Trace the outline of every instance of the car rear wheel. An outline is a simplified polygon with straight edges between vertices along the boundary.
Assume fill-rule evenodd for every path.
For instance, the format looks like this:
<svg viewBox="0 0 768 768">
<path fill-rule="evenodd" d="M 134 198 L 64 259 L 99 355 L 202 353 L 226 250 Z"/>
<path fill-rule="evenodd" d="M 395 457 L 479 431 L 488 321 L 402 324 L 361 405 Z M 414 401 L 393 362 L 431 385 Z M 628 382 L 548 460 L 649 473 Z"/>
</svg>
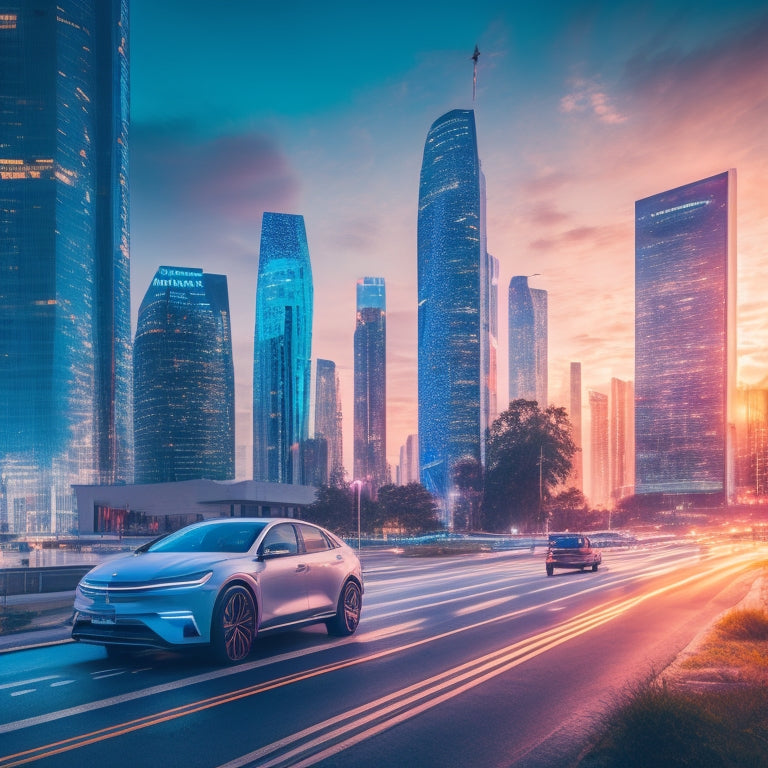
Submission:
<svg viewBox="0 0 768 768">
<path fill-rule="evenodd" d="M 211 637 L 212 655 L 217 662 L 223 664 L 233 664 L 244 660 L 250 654 L 256 633 L 256 611 L 254 599 L 249 591 L 243 586 L 235 585 L 224 591 L 219 597 L 214 610 Z"/>
<path fill-rule="evenodd" d="M 353 634 L 357 629 L 360 619 L 362 603 L 362 593 L 359 585 L 353 581 L 347 581 L 343 588 L 338 603 L 336 616 L 326 622 L 328 633 L 335 636 L 348 636 Z"/>
</svg>

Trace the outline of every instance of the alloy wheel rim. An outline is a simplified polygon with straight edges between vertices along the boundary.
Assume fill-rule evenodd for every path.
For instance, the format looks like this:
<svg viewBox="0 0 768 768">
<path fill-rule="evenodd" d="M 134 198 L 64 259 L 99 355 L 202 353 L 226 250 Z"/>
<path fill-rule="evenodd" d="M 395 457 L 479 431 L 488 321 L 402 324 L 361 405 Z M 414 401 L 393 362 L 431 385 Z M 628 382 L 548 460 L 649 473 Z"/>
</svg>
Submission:
<svg viewBox="0 0 768 768">
<path fill-rule="evenodd" d="M 344 612 L 345 622 L 348 630 L 352 631 L 356 628 L 359 622 L 360 612 L 360 596 L 359 591 L 355 585 L 350 584 L 345 591 L 344 598 Z"/>
<path fill-rule="evenodd" d="M 253 637 L 253 624 L 254 614 L 252 606 L 246 595 L 242 593 L 237 593 L 229 597 L 223 615 L 224 640 L 227 657 L 233 661 L 238 661 L 246 657 L 250 653 Z"/>
</svg>

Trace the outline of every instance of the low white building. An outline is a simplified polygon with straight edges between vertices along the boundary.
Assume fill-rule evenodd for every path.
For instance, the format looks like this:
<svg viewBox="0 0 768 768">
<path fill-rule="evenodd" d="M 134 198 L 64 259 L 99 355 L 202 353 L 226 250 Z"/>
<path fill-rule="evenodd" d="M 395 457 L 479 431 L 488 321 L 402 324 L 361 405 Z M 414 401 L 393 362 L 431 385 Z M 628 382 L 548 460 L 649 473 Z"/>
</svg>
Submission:
<svg viewBox="0 0 768 768">
<path fill-rule="evenodd" d="M 249 481 L 217 481 L 200 479 L 178 482 L 137 485 L 75 485 L 80 535 L 96 533 L 116 533 L 128 535 L 154 535 L 177 529 L 189 523 L 205 519 L 221 517 L 301 517 L 301 510 L 314 502 L 317 488 L 307 486 Z"/>
</svg>

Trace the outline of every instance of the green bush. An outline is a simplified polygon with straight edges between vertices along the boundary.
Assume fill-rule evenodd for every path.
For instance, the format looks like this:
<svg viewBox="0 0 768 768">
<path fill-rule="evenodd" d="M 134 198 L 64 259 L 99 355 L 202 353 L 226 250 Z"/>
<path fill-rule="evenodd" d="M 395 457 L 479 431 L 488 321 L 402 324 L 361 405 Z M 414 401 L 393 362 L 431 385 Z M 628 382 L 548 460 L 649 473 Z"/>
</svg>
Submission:
<svg viewBox="0 0 768 768">
<path fill-rule="evenodd" d="M 628 695 L 617 711 L 612 712 L 602 735 L 592 750 L 580 763 L 581 768 L 660 768 L 745 768 L 768 768 L 768 689 L 757 687 L 749 687 L 723 693 L 700 694 L 668 690 L 663 684 L 652 682 L 639 687 Z"/>
</svg>

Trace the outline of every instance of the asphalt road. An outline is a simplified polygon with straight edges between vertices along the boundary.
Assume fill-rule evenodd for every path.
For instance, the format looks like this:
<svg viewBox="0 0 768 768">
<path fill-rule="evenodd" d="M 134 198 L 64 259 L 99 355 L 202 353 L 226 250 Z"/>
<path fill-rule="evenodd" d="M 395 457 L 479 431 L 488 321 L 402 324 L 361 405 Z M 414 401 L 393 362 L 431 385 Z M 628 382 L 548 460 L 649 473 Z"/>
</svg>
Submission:
<svg viewBox="0 0 768 768">
<path fill-rule="evenodd" d="M 120 665 L 107 660 L 102 648 L 72 643 L 5 654 L 0 659 L 0 768 L 35 762 L 42 766 L 108 765 L 112 768 L 211 768 L 304 766 L 386 768 L 472 766 L 516 766 L 522 768 L 571 765 L 599 718 L 628 684 L 663 669 L 714 616 L 741 600 L 757 574 L 753 564 L 765 559 L 766 548 L 722 546 L 703 552 L 693 543 L 643 549 L 606 551 L 599 572 L 557 571 L 551 579 L 544 574 L 543 552 L 508 553 L 433 559 L 403 558 L 390 553 L 364 556 L 366 584 L 362 622 L 356 635 L 344 640 L 329 638 L 320 627 L 260 639 L 249 661 L 233 668 L 216 668 L 202 658 L 147 651 Z"/>
</svg>

